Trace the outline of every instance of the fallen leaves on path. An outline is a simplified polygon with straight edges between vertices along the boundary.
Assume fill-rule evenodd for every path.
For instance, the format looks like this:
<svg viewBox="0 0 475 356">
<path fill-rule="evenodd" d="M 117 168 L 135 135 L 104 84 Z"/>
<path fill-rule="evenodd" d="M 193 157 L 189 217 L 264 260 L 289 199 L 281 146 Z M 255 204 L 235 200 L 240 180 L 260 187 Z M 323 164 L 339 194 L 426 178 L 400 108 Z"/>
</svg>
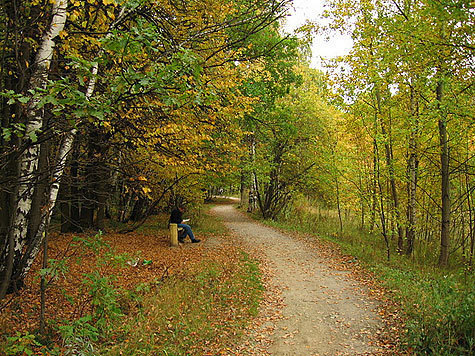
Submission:
<svg viewBox="0 0 475 356">
<path fill-rule="evenodd" d="M 349 272 L 348 278 L 355 281 L 355 286 L 358 284 L 364 286 L 364 288 L 355 288 L 355 290 L 360 290 L 363 298 L 369 297 L 377 301 L 379 306 L 378 313 L 384 324 L 384 328 L 377 331 L 376 336 L 378 351 L 363 355 L 381 356 L 409 355 L 401 350 L 401 336 L 404 331 L 404 319 L 400 312 L 400 307 L 391 296 L 391 292 L 381 286 L 375 275 L 363 267 L 360 262 L 356 257 L 342 253 L 341 249 L 337 244 L 306 234 L 281 230 L 282 232 L 302 241 L 308 246 L 316 251 L 319 257 L 322 258 L 327 266 L 336 273 L 339 271 Z M 345 326 L 345 320 L 338 320 L 338 325 Z M 354 355 L 354 353 L 350 352 L 342 355 Z M 362 334 L 367 333 L 366 329 L 361 331 Z M 328 300 L 330 302 L 335 296 Z M 324 285 L 319 288 L 326 288 Z"/>
</svg>

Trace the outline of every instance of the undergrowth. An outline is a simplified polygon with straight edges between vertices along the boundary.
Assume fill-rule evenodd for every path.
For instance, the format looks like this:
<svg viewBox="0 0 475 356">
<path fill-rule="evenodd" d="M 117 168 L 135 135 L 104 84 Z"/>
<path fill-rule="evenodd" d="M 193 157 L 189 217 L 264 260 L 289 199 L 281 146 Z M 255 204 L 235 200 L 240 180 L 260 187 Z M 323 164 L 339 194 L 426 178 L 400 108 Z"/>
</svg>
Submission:
<svg viewBox="0 0 475 356">
<path fill-rule="evenodd" d="M 82 274 L 81 293 L 89 301 L 84 313 L 76 320 L 48 320 L 48 335 L 41 335 L 34 330 L 9 334 L 0 344 L 0 354 L 9 356 L 32 355 L 82 355 L 87 356 L 112 355 L 161 355 L 165 356 L 202 355 L 209 351 L 223 350 L 237 341 L 252 317 L 257 314 L 263 290 L 259 265 L 246 254 L 235 249 L 230 249 L 211 258 L 204 258 L 190 270 L 160 277 L 153 281 L 141 284 L 128 291 L 115 283 L 116 276 L 103 267 L 111 264 L 124 265 L 134 257 L 127 254 L 117 254 L 112 247 L 98 235 L 90 238 L 76 239 L 86 254 L 97 256 L 95 268 Z M 196 221 L 198 232 L 224 233 L 225 229 L 217 219 L 209 216 Z M 78 258 L 74 257 L 66 263 L 84 263 Z M 145 230 L 153 228 L 151 223 Z"/>
</svg>

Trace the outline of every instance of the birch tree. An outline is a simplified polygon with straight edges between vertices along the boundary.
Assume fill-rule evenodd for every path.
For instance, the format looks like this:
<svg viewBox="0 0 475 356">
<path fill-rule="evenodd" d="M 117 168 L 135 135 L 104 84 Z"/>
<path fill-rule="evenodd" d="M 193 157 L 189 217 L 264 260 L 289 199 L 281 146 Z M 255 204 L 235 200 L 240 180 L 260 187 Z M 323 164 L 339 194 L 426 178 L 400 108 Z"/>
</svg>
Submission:
<svg viewBox="0 0 475 356">
<path fill-rule="evenodd" d="M 0 292 L 0 300 L 4 296 L 10 284 L 10 279 L 14 270 L 14 264 L 19 261 L 26 243 L 26 239 L 28 223 L 27 219 L 30 212 L 36 176 L 35 171 L 38 165 L 39 153 L 39 145 L 35 142 L 37 133 L 41 130 L 43 123 L 43 112 L 38 107 L 39 99 L 34 97 L 29 102 L 26 111 L 26 126 L 25 133 L 26 138 L 31 140 L 32 144 L 28 145 L 20 155 L 18 162 L 18 167 L 20 183 L 14 195 L 14 205 L 12 223 L 5 249 L 6 262 L 0 265 L 0 273 L 3 277 Z M 46 89 L 48 75 L 55 46 L 55 39 L 63 29 L 66 21 L 68 0 L 55 0 L 51 11 L 52 19 L 50 24 L 42 39 L 34 64 L 34 71 L 31 77 L 30 84 L 30 90 Z"/>
</svg>

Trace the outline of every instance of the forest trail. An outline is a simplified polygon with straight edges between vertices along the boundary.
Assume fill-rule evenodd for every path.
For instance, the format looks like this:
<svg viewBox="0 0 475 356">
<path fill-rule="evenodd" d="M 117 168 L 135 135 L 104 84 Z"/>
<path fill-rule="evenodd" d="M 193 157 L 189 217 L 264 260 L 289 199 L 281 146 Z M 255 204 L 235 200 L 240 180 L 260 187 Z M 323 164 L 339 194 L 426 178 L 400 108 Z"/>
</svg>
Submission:
<svg viewBox="0 0 475 356">
<path fill-rule="evenodd" d="M 310 247 L 304 242 L 269 227 L 264 226 L 250 219 L 231 205 L 219 205 L 212 210 L 233 232 L 234 238 L 242 240 L 251 251 L 255 250 L 269 271 L 268 277 L 270 285 L 281 293 L 279 317 L 267 317 L 246 343 L 250 350 L 257 339 L 267 338 L 269 341 L 265 351 L 268 355 L 285 356 L 304 356 L 371 355 L 378 351 L 374 338 L 383 324 L 377 312 L 377 302 L 366 296 L 364 292 L 365 287 L 351 277 L 349 272 L 334 269 L 319 255 L 319 251 Z M 253 355 L 253 351 L 245 350 L 242 354 Z"/>
</svg>

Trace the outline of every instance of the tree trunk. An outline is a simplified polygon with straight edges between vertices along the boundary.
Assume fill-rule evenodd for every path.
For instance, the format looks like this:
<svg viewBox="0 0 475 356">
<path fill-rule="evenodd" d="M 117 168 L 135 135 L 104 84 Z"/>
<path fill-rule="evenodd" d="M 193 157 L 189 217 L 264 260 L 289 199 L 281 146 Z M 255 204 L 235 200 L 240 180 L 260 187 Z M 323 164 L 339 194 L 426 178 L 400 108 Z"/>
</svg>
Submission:
<svg viewBox="0 0 475 356">
<path fill-rule="evenodd" d="M 118 221 L 121 222 L 126 222 L 129 208 L 130 204 L 131 204 L 132 194 L 131 192 L 125 192 L 125 185 L 122 181 L 119 195 L 120 193 L 119 202 L 119 208 Z"/>
<path fill-rule="evenodd" d="M 383 194 L 382 186 L 380 178 L 380 177 L 379 154 L 377 144 L 376 147 L 376 151 L 377 163 L 378 163 L 376 168 L 377 172 L 377 182 L 379 189 L 379 198 L 380 214 L 381 228 L 381 232 L 385 241 L 386 249 L 387 260 L 389 261 L 390 259 L 390 248 L 389 239 L 387 231 L 387 227 L 385 213 Z"/>
<path fill-rule="evenodd" d="M 80 183 L 79 176 L 80 172 L 79 167 L 79 153 L 80 147 L 81 135 L 78 135 L 78 138 L 74 141 L 72 156 L 70 173 L 71 177 L 70 192 L 70 227 L 69 232 L 81 232 L 80 215 Z"/>
<path fill-rule="evenodd" d="M 105 224 L 106 211 L 107 195 L 105 191 L 105 184 L 101 183 L 98 188 L 99 188 L 98 199 L 97 201 L 98 205 L 96 220 L 95 224 L 96 228 L 102 231 L 104 230 Z"/>
<path fill-rule="evenodd" d="M 469 223 L 469 244 L 470 242 L 469 249 L 469 253 L 468 264 L 471 268 L 473 261 L 474 246 L 475 234 L 475 217 L 473 203 L 473 190 L 471 189 L 471 185 L 469 180 L 468 169 L 468 165 L 466 162 L 466 170 L 465 179 L 467 194 L 467 203 Z"/>
<path fill-rule="evenodd" d="M 35 186 L 30 212 L 28 220 L 28 232 L 27 241 L 31 239 L 35 233 L 41 221 L 41 209 L 46 202 L 46 197 L 49 188 L 48 183 L 48 174 L 50 167 L 48 167 L 49 146 L 48 142 L 44 142 L 46 143 L 41 144 L 39 156 L 38 168 L 37 177 L 37 183 Z"/>
<path fill-rule="evenodd" d="M 131 213 L 131 215 L 129 219 L 134 222 L 136 222 L 142 220 L 144 216 L 144 212 L 146 208 L 147 202 L 146 198 L 139 197 L 135 203 Z"/>
<path fill-rule="evenodd" d="M 382 135 L 386 138 L 384 143 L 386 158 L 386 162 L 389 172 L 389 181 L 390 185 L 396 223 L 398 234 L 398 250 L 399 254 L 402 251 L 403 247 L 404 236 L 402 227 L 400 222 L 399 203 L 398 194 L 396 185 L 394 164 L 393 163 L 393 153 L 391 141 L 391 124 L 387 128 L 385 121 L 382 116 L 381 109 L 381 98 L 380 93 L 378 89 L 376 89 L 377 113 L 381 128 Z"/>
<path fill-rule="evenodd" d="M 252 175 L 252 181 L 250 186 L 249 197 L 249 202 L 247 212 L 251 212 L 255 211 L 257 207 L 257 202 L 262 210 L 262 202 L 260 198 L 258 182 L 257 174 L 253 168 Z M 256 147 L 255 136 L 252 134 L 250 137 L 251 142 L 250 145 L 250 160 L 253 165 L 255 161 Z"/>
<path fill-rule="evenodd" d="M 438 123 L 439 129 L 440 149 L 441 169 L 441 198 L 442 202 L 441 217 L 440 244 L 439 266 L 448 266 L 449 250 L 450 228 L 451 221 L 450 210 L 451 209 L 449 171 L 449 150 L 448 145 L 447 118 L 445 112 L 442 106 L 443 92 L 444 88 L 443 83 L 443 79 L 441 78 L 438 83 L 436 90 L 436 97 L 439 114 L 439 119 Z"/>
<path fill-rule="evenodd" d="M 82 229 L 86 230 L 94 228 L 94 214 L 97 203 L 96 187 L 97 171 L 99 167 L 94 160 L 96 152 L 95 147 L 95 139 L 94 128 L 89 128 L 89 131 L 87 139 L 87 159 L 81 197 L 81 204 L 80 221 Z"/>
<path fill-rule="evenodd" d="M 375 137 L 373 140 L 373 172 L 371 182 L 371 211 L 369 229 L 370 233 L 374 233 L 374 228 L 376 221 L 377 199 L 377 164 L 378 166 L 377 157 L 377 141 Z M 377 131 L 377 127 L 376 126 L 374 134 L 376 137 Z"/>
<path fill-rule="evenodd" d="M 364 230 L 365 222 L 365 201 L 363 193 L 363 186 L 362 177 L 360 173 L 359 180 L 359 188 L 361 197 L 360 200 L 361 215 L 360 218 L 360 230 L 362 231 Z"/>
<path fill-rule="evenodd" d="M 80 213 L 80 225 L 83 230 L 87 230 L 93 228 L 94 224 L 94 219 L 95 199 L 92 187 L 89 186 L 90 182 L 86 182 L 86 186 L 83 187 Z"/>
<path fill-rule="evenodd" d="M 409 141 L 408 177 L 408 194 L 407 217 L 407 226 L 406 235 L 407 243 L 406 254 L 411 255 L 414 249 L 415 231 L 416 196 L 418 173 L 418 164 L 417 143 L 416 139 L 418 135 L 419 126 L 418 121 L 418 106 L 415 97 L 414 90 L 411 86 L 410 101 L 411 118 L 415 121 L 415 127 L 411 129 Z"/>
<path fill-rule="evenodd" d="M 61 232 L 66 233 L 70 231 L 71 227 L 71 208 L 70 204 L 71 196 L 71 185 L 62 183 L 60 187 L 59 196 L 60 205 L 61 225 Z"/>
<path fill-rule="evenodd" d="M 335 177 L 336 190 L 337 208 L 338 212 L 339 224 L 340 238 L 342 235 L 343 227 L 341 210 L 340 197 L 340 193 L 338 177 Z"/>
<path fill-rule="evenodd" d="M 39 329 L 41 335 L 45 336 L 46 324 L 45 312 L 46 308 L 46 293 L 47 285 L 46 276 L 42 273 L 40 284 L 40 325 Z M 46 233 L 44 238 L 43 245 L 43 259 L 42 268 L 45 269 L 48 267 L 48 234 Z"/>
<path fill-rule="evenodd" d="M 33 143 L 28 146 L 22 153 L 19 158 L 19 173 L 18 177 L 20 181 L 15 193 L 15 204 L 9 239 L 9 244 L 15 244 L 6 248 L 9 255 L 8 260 L 14 259 L 18 261 L 21 257 L 27 240 L 28 218 L 31 209 L 34 187 L 36 183 L 36 175 L 39 157 L 39 144 Z M 66 21 L 67 11 L 67 0 L 55 0 L 53 4 L 52 13 L 52 20 L 49 28 L 42 38 L 40 46 L 34 62 L 34 71 L 30 80 L 30 89 L 45 89 L 47 84 L 49 69 L 51 62 L 55 45 L 54 40 L 63 29 Z M 40 98 L 32 98 L 30 101 L 26 111 L 27 120 L 25 134 L 26 139 L 33 138 L 41 129 L 43 125 L 43 113 L 41 109 L 37 109 Z M 0 293 L 0 300 L 4 297 L 7 291 L 13 271 L 13 266 L 7 266 L 5 270 L 0 271 L 4 279 Z M 14 271 L 17 274 L 21 271 Z"/>
<path fill-rule="evenodd" d="M 248 200 L 249 198 L 249 190 L 247 186 L 246 179 L 246 175 L 243 169 L 241 169 L 240 182 L 240 207 L 244 207 L 248 206 L 249 202 Z"/>
</svg>

